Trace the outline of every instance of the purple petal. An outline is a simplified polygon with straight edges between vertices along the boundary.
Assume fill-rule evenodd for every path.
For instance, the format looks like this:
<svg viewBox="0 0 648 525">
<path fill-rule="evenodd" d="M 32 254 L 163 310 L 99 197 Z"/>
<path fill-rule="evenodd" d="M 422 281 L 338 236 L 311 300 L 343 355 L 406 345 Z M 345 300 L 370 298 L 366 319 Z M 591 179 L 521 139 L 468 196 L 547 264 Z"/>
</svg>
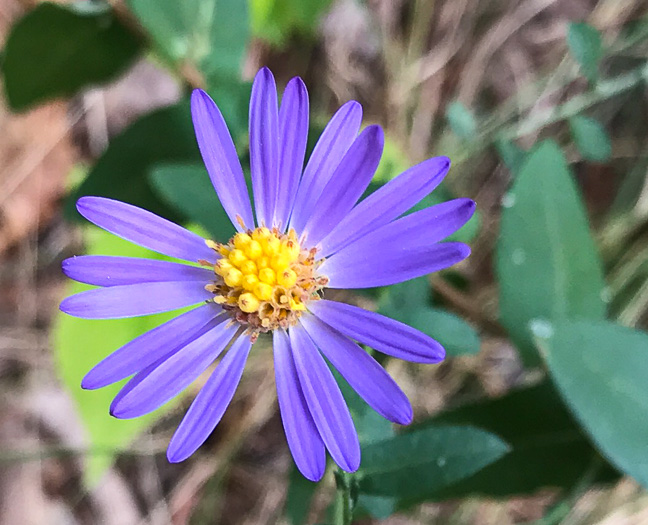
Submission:
<svg viewBox="0 0 648 525">
<path fill-rule="evenodd" d="M 319 273 L 326 275 L 329 279 L 328 288 L 354 289 L 384 286 L 398 283 L 447 268 L 465 259 L 470 253 L 470 249 L 467 245 L 457 242 L 450 242 L 415 248 L 395 250 L 382 245 L 357 242 L 326 260 L 319 269 Z"/>
<path fill-rule="evenodd" d="M 163 357 L 183 347 L 190 342 L 215 326 L 215 317 L 223 311 L 219 306 L 211 303 L 187 312 L 137 337 L 108 356 L 91 369 L 82 381 L 82 387 L 86 389 L 97 389 L 121 380 L 147 367 Z"/>
<path fill-rule="evenodd" d="M 279 133 L 277 99 L 277 92 L 274 78 L 269 69 L 264 67 L 256 75 L 252 89 L 250 104 L 249 122 L 251 174 L 257 219 L 259 225 L 263 224 L 270 227 L 272 223 L 277 196 L 279 149 Z"/>
<path fill-rule="evenodd" d="M 236 217 L 240 217 L 247 228 L 254 228 L 254 221 L 246 184 L 243 172 L 230 133 L 219 109 L 206 92 L 197 89 L 192 92 L 191 103 L 192 118 L 197 141 L 208 173 L 222 205 L 236 229 L 245 231 Z"/>
<path fill-rule="evenodd" d="M 352 209 L 320 244 L 322 257 L 326 257 L 381 226 L 385 225 L 403 214 L 436 188 L 446 175 L 450 166 L 450 160 L 446 157 L 437 157 L 427 160 L 409 169 L 385 185 L 369 196 Z"/>
<path fill-rule="evenodd" d="M 359 244 L 370 242 L 379 242 L 385 251 L 390 250 L 399 250 L 417 248 L 423 248 L 444 239 L 462 227 L 472 216 L 475 210 L 475 203 L 471 199 L 461 198 L 439 204 L 411 214 L 372 231 L 356 241 Z M 351 243 L 348 247 L 352 251 L 355 243 Z M 338 255 L 334 254 L 331 259 Z"/>
<path fill-rule="evenodd" d="M 206 291 L 204 282 L 184 281 L 175 282 L 154 282 L 115 286 L 85 291 L 66 298 L 60 303 L 60 310 L 72 316 L 88 319 L 112 319 L 134 317 L 164 312 L 192 305 L 213 298 L 213 294 Z"/>
<path fill-rule="evenodd" d="M 273 345 L 276 387 L 282 422 L 289 447 L 296 464 L 301 473 L 308 479 L 315 482 L 322 478 L 326 467 L 326 457 L 324 444 L 311 415 L 302 391 L 290 347 L 290 342 L 285 330 L 275 330 L 273 338 Z"/>
<path fill-rule="evenodd" d="M 325 361 L 302 326 L 298 325 L 290 328 L 290 340 L 292 353 L 302 390 L 310 411 L 321 437 L 335 462 L 343 469 L 350 472 L 357 470 L 360 463 L 360 448 L 358 438 L 347 406 L 336 382 Z"/>
<path fill-rule="evenodd" d="M 411 423 L 413 416 L 413 411 L 409 400 L 396 383 L 380 365 L 377 361 L 355 343 L 313 315 L 306 315 L 301 318 L 301 323 L 315 344 L 355 391 L 377 412 L 390 421 L 403 425 Z"/>
<path fill-rule="evenodd" d="M 71 257 L 62 262 L 62 272 L 70 278 L 83 283 L 100 286 L 111 286 L 133 284 L 147 282 L 182 281 L 200 281 L 206 284 L 213 280 L 214 274 L 212 270 L 178 263 L 139 258 L 108 256 L 88 256 Z"/>
<path fill-rule="evenodd" d="M 240 336 L 234 342 L 196 397 L 173 436 L 167 451 L 167 457 L 170 462 L 175 463 L 185 460 L 197 450 L 206 440 L 220 421 L 233 397 L 241 378 L 248 355 L 252 345 L 250 338 L 245 336 Z"/>
<path fill-rule="evenodd" d="M 443 360 L 445 356 L 445 350 L 438 342 L 417 330 L 407 325 L 384 316 L 352 305 L 326 300 L 321 300 L 309 302 L 309 310 L 321 320 L 347 336 L 378 351 L 391 356 L 413 362 L 422 363 L 437 363 Z"/>
<path fill-rule="evenodd" d="M 309 110 L 307 89 L 303 82 L 298 76 L 290 81 L 285 89 L 279 113 L 279 131 L 281 139 L 279 147 L 279 171 L 276 206 L 274 212 L 273 224 L 285 231 L 287 227 L 290 214 L 293 206 L 303 167 L 308 131 Z"/>
<path fill-rule="evenodd" d="M 344 217 L 350 211 L 367 187 L 371 180 L 379 163 L 383 148 L 384 138 L 382 129 L 378 126 L 368 126 L 359 136 L 345 155 L 319 198 L 314 205 L 309 219 L 301 233 L 306 234 L 309 245 L 313 246 L 319 243 Z"/>
<path fill-rule="evenodd" d="M 137 417 L 153 411 L 172 398 L 192 383 L 214 361 L 235 335 L 239 325 L 228 322 L 230 318 L 226 314 L 218 318 L 222 321 L 209 331 L 189 343 L 184 347 L 167 358 L 114 405 L 112 413 L 117 418 L 124 419 Z"/>
<path fill-rule="evenodd" d="M 406 216 L 367 234 L 326 259 L 319 269 L 320 273 L 329 277 L 329 288 L 362 288 L 389 285 L 446 268 L 462 260 L 470 254 L 470 248 L 462 243 L 452 243 L 434 244 L 439 240 L 451 234 L 467 222 L 474 212 L 475 204 L 471 199 L 455 199 Z"/>
<path fill-rule="evenodd" d="M 113 399 L 109 408 L 109 413 L 114 417 L 114 411 L 116 406 L 121 402 L 122 398 L 128 394 L 143 381 L 161 364 L 167 359 L 167 356 L 163 356 L 153 363 L 142 369 L 129 380 L 120 390 Z"/>
<path fill-rule="evenodd" d="M 309 217 L 313 210 L 313 206 L 319 197 L 346 153 L 358 135 L 362 118 L 362 107 L 357 101 L 348 101 L 334 115 L 324 130 L 315 147 L 307 164 L 300 182 L 292 213 L 290 226 L 298 232 L 302 231 Z"/>
<path fill-rule="evenodd" d="M 131 242 L 165 255 L 194 262 L 203 259 L 213 263 L 217 258 L 216 252 L 207 247 L 204 239 L 182 227 L 141 208 L 115 200 L 99 197 L 82 197 L 77 202 L 77 209 L 81 215 L 101 228 Z"/>
</svg>

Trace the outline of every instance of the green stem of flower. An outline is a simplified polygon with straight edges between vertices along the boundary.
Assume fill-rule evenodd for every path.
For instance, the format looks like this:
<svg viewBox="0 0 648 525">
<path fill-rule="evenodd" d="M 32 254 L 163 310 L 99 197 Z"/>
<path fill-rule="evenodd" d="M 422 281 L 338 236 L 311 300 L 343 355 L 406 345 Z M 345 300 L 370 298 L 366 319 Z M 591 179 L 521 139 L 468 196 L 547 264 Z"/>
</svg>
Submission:
<svg viewBox="0 0 648 525">
<path fill-rule="evenodd" d="M 352 491 L 352 484 L 351 475 L 339 469 L 335 472 L 335 476 L 337 489 L 335 508 L 335 514 L 334 521 L 335 525 L 351 525 L 352 523 L 353 506 Z"/>
</svg>

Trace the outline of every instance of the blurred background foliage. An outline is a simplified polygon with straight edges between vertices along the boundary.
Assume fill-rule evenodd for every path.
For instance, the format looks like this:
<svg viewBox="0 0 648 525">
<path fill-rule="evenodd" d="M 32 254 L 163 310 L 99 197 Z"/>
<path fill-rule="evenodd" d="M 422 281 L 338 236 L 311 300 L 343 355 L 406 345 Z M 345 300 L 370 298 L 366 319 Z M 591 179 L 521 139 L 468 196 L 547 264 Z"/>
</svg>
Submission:
<svg viewBox="0 0 648 525">
<path fill-rule="evenodd" d="M 648 312 L 648 12 L 643 0 L 248 0 L 104 0 L 51 2 L 1 0 L 3 102 L 0 190 L 0 389 L 0 524 L 187 524 L 342 523 L 350 513 L 358 523 L 593 524 L 648 524 Z M 248 170 L 247 107 L 252 76 L 261 65 L 270 65 L 282 86 L 295 74 L 307 81 L 311 102 L 310 149 L 335 108 L 352 97 L 363 103 L 366 123 L 380 123 L 386 131 L 386 149 L 369 191 L 373 191 L 411 165 L 437 153 L 451 157 L 454 166 L 443 185 L 416 209 L 459 196 L 475 198 L 479 212 L 455 237 L 473 246 L 473 256 L 455 268 L 391 287 L 329 296 L 379 311 L 437 338 L 448 350 L 448 359 L 437 368 L 381 359 L 414 402 L 416 421 L 409 428 L 395 428 L 368 408 L 338 376 L 361 437 L 364 459 L 357 475 L 330 472 L 320 485 L 305 481 L 294 469 L 285 444 L 275 400 L 271 354 L 266 347 L 254 352 L 232 406 L 210 440 L 188 462 L 169 466 L 163 454 L 172 431 L 199 385 L 146 418 L 120 422 L 107 415 L 114 389 L 80 391 L 80 380 L 93 364 L 128 340 L 161 322 L 165 316 L 100 322 L 66 318 L 55 308 L 59 299 L 84 287 L 64 281 L 59 269 L 61 259 L 79 253 L 154 256 L 82 223 L 73 206 L 79 195 L 103 195 L 140 205 L 216 240 L 227 240 L 233 231 L 207 177 L 193 136 L 188 99 L 192 87 L 206 88 L 224 113 L 244 167 Z"/>
</svg>

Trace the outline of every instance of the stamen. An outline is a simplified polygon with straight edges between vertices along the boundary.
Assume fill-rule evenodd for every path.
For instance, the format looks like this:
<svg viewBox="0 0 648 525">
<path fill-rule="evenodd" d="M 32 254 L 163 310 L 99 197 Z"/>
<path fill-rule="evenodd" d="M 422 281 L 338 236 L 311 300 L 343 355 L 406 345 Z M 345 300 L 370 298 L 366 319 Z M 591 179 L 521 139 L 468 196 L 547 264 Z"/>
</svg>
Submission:
<svg viewBox="0 0 648 525">
<path fill-rule="evenodd" d="M 227 245 L 209 241 L 208 245 L 222 256 L 214 265 L 215 281 L 205 289 L 215 294 L 214 301 L 230 311 L 237 322 L 248 326 L 249 333 L 258 333 L 294 325 L 310 300 L 319 300 L 320 281 L 326 277 L 315 274 L 322 261 L 315 260 L 317 249 L 302 249 L 295 231 L 291 230 L 285 235 L 276 228 L 270 229 L 263 226 L 252 230 L 236 233 Z"/>
</svg>

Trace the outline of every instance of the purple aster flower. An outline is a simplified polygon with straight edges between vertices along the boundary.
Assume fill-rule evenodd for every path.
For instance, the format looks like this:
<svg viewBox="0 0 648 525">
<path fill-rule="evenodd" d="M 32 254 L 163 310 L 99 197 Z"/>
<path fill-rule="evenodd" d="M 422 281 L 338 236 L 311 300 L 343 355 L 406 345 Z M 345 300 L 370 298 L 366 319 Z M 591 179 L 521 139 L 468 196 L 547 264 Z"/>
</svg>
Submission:
<svg viewBox="0 0 648 525">
<path fill-rule="evenodd" d="M 101 197 L 82 197 L 76 207 L 86 219 L 119 237 L 190 264 L 122 257 L 84 256 L 64 260 L 63 270 L 70 278 L 100 287 L 64 299 L 60 310 L 74 316 L 91 319 L 124 318 L 158 313 L 192 305 L 200 305 L 129 342 L 95 366 L 83 379 L 83 388 L 96 389 L 132 376 L 115 398 L 109 410 L 117 418 L 134 418 L 154 410 L 184 389 L 224 354 L 172 437 L 167 454 L 170 462 L 184 461 L 207 439 L 222 417 L 235 392 L 252 345 L 260 334 L 272 333 L 278 403 L 288 444 L 299 470 L 311 481 L 323 477 L 327 450 L 342 470 L 355 471 L 360 465 L 360 447 L 351 416 L 325 357 L 372 408 L 392 422 L 405 425 L 412 421 L 412 408 L 406 396 L 373 357 L 357 344 L 362 343 L 382 353 L 418 363 L 438 363 L 446 353 L 437 341 L 406 325 L 370 311 L 321 298 L 324 288 L 363 288 L 390 285 L 446 268 L 468 257 L 469 247 L 459 242 L 439 242 L 465 224 L 474 212 L 474 201 L 458 199 L 402 216 L 440 183 L 451 165 L 446 157 L 433 158 L 414 166 L 357 204 L 378 166 L 383 147 L 383 132 L 373 124 L 360 132 L 361 106 L 352 100 L 341 107 L 327 125 L 303 171 L 308 125 L 308 93 L 301 79 L 293 78 L 287 86 L 279 109 L 274 78 L 266 67 L 255 76 L 250 105 L 250 158 L 256 220 L 234 144 L 219 109 L 206 93 L 197 89 L 192 96 L 192 116 L 200 151 L 220 201 L 238 232 L 226 245 L 210 241 L 138 207 Z"/>
</svg>

